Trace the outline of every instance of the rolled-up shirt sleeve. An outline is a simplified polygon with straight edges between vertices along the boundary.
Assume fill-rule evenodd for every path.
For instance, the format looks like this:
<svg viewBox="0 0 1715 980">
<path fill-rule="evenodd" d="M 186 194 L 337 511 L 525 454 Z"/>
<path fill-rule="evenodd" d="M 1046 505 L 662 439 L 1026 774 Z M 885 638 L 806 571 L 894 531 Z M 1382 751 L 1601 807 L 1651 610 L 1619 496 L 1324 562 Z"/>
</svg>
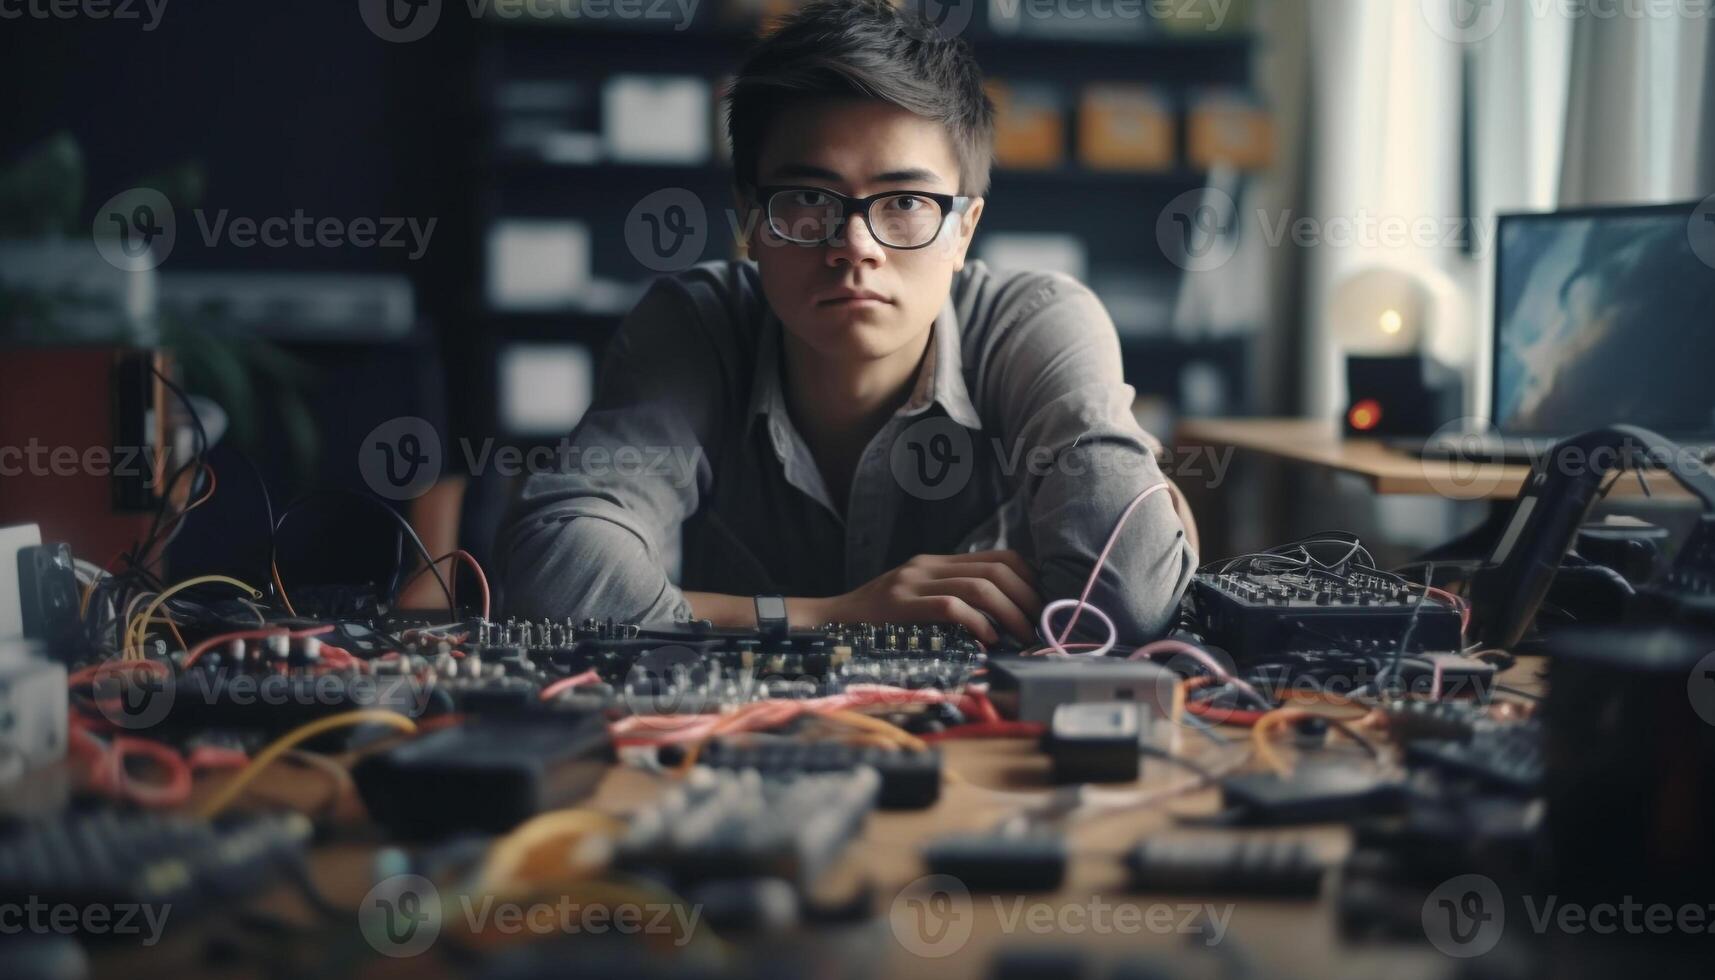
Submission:
<svg viewBox="0 0 1715 980">
<path fill-rule="evenodd" d="M 1052 459 L 1051 466 L 1017 469 L 1014 490 L 1023 493 L 1038 583 L 1044 599 L 1077 598 L 1118 518 L 1141 491 L 1166 480 L 1155 457 L 1160 444 L 1137 423 L 1131 409 L 1135 391 L 1123 381 L 1118 335 L 1102 304 L 1091 291 L 1067 276 L 1033 276 L 1034 301 L 1023 305 L 1016 322 L 1003 333 L 990 402 L 996 408 L 1006 444 Z M 1161 636 L 1173 626 L 1177 608 L 1198 562 L 1169 487 L 1146 498 L 1130 515 L 1091 592 L 1090 602 L 1113 619 L 1121 644 L 1143 643 Z M 1106 631 L 1086 612 L 1075 627 L 1077 637 L 1100 639 Z"/>
<path fill-rule="evenodd" d="M 710 485 L 722 410 L 731 380 L 731 352 L 702 317 L 681 281 L 658 280 L 626 317 L 605 356 L 594 402 L 556 455 L 555 469 L 526 476 L 499 539 L 507 614 L 530 618 L 609 617 L 628 622 L 682 621 L 691 618 L 690 606 L 667 572 L 683 523 L 694 514 Z"/>
</svg>

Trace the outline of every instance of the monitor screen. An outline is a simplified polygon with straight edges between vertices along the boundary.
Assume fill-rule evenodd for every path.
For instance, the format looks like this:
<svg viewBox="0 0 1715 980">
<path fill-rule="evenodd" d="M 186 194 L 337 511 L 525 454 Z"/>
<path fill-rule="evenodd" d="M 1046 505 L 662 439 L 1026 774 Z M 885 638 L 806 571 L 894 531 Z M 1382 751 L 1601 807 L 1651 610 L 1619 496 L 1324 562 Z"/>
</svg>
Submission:
<svg viewBox="0 0 1715 980">
<path fill-rule="evenodd" d="M 1715 264 L 1705 262 L 1693 245 L 1693 204 L 1502 217 L 1498 237 L 1492 416 L 1501 432 L 1511 435 L 1565 436 L 1619 422 L 1631 423 L 1680 439 L 1715 436 Z"/>
</svg>

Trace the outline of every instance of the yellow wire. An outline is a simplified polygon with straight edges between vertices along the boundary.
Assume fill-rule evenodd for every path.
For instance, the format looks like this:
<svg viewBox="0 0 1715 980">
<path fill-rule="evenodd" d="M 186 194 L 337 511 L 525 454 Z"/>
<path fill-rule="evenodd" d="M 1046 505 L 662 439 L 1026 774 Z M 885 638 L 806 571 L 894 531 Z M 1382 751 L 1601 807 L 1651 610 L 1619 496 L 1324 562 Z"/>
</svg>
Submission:
<svg viewBox="0 0 1715 980">
<path fill-rule="evenodd" d="M 231 577 L 222 575 L 206 575 L 192 578 L 171 586 L 159 594 L 145 610 L 139 622 L 135 622 L 127 627 L 127 650 L 133 649 L 137 651 L 135 659 L 142 657 L 142 644 L 146 637 L 147 623 L 164 602 L 173 595 L 185 589 L 198 585 L 215 583 L 232 585 L 247 591 L 253 599 L 261 598 L 263 593 L 251 585 Z M 131 635 L 134 630 L 135 638 Z"/>
<path fill-rule="evenodd" d="M 576 839 L 592 834 L 614 837 L 625 827 L 616 817 L 586 809 L 570 809 L 541 814 L 522 824 L 491 846 L 479 877 L 479 887 L 490 893 L 509 891 L 528 881 L 521 875 L 532 856 L 548 846 L 562 840 L 569 847 Z M 554 880 L 570 877 L 566 868 L 536 868 L 527 877 Z"/>
<path fill-rule="evenodd" d="M 845 709 L 837 709 L 828 711 L 816 712 L 817 716 L 841 721 L 853 727 L 876 733 L 899 747 L 914 751 L 928 751 L 928 744 L 901 728 L 886 721 L 854 711 Z"/>
<path fill-rule="evenodd" d="M 411 719 L 391 711 L 379 709 L 361 709 L 337 714 L 308 723 L 282 736 L 261 750 L 250 763 L 227 783 L 201 808 L 203 818 L 212 818 L 220 813 L 236 799 L 243 789 L 256 779 L 265 768 L 282 755 L 307 739 L 331 730 L 372 722 L 389 725 L 407 734 L 415 734 L 417 726 Z"/>
<path fill-rule="evenodd" d="M 1265 714 L 1257 720 L 1252 729 L 1252 739 L 1257 756 L 1278 774 L 1284 777 L 1290 775 L 1291 769 L 1275 751 L 1269 737 L 1270 730 L 1285 722 L 1311 714 L 1299 708 L 1286 707 L 1276 709 Z"/>
</svg>

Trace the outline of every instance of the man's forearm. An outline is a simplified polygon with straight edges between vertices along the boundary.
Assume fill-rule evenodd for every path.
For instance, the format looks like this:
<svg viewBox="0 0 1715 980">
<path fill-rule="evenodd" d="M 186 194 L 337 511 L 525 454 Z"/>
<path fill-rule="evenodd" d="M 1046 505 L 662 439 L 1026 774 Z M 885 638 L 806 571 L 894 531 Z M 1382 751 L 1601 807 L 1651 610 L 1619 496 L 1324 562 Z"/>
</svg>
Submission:
<svg viewBox="0 0 1715 980">
<path fill-rule="evenodd" d="M 694 618 L 708 620 L 718 627 L 743 628 L 754 628 L 758 625 L 755 616 L 754 597 L 729 595 L 717 593 L 688 591 L 682 594 L 691 607 Z M 788 619 L 795 627 L 818 626 L 828 621 L 828 598 L 788 597 L 786 601 Z"/>
</svg>

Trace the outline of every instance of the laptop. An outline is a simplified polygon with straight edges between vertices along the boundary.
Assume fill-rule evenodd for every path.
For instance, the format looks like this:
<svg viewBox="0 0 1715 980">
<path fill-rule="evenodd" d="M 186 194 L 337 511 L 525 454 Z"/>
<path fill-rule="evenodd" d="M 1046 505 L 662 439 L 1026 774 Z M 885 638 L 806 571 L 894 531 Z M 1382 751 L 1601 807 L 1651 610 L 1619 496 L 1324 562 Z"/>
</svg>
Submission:
<svg viewBox="0 0 1715 980">
<path fill-rule="evenodd" d="M 1490 394 L 1492 429 L 1442 434 L 1401 447 L 1428 457 L 1527 462 L 1542 457 L 1558 439 L 1615 423 L 1631 423 L 1660 433 L 1709 458 L 1715 453 L 1715 222 L 1705 229 L 1692 225 L 1696 202 L 1671 205 L 1599 208 L 1499 216 L 1495 244 L 1495 295 Z M 1694 248 L 1693 235 L 1702 232 L 1711 248 Z"/>
</svg>

